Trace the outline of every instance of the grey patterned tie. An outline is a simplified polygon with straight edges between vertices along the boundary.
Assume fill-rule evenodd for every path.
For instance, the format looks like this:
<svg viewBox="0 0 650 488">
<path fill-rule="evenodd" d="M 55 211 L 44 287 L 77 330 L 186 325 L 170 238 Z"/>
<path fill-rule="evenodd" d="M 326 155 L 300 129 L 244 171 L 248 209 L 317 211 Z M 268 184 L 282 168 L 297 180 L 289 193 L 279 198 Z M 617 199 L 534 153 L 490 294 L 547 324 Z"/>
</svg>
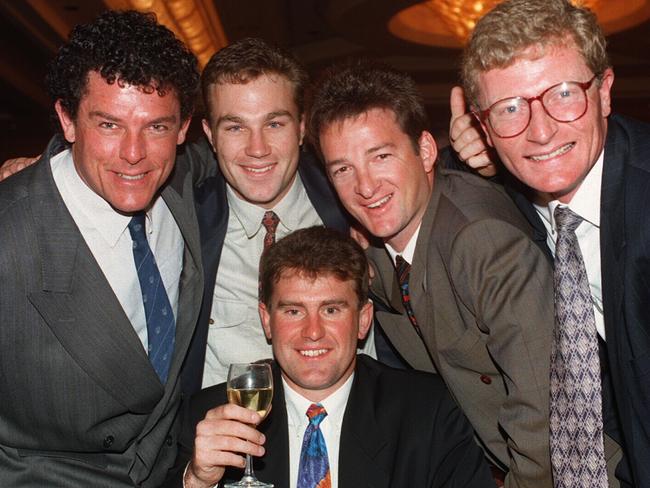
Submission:
<svg viewBox="0 0 650 488">
<path fill-rule="evenodd" d="M 558 206 L 554 213 L 558 231 L 558 236 L 555 255 L 555 315 L 556 319 L 551 356 L 550 381 L 550 445 L 554 484 L 555 488 L 604 488 L 608 486 L 603 443 L 603 429 L 600 366 L 597 333 L 587 274 L 575 231 L 582 219 L 568 208 Z"/>
</svg>

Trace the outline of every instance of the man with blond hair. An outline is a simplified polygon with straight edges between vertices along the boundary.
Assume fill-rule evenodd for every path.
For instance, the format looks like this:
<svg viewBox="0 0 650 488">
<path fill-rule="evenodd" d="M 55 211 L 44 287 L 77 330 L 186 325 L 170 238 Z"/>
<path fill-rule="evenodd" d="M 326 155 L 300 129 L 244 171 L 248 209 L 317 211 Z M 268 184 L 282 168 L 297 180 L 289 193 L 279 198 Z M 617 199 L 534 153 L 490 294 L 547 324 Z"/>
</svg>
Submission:
<svg viewBox="0 0 650 488">
<path fill-rule="evenodd" d="M 628 459 L 615 470 L 623 485 L 650 486 L 650 424 L 647 413 L 650 409 L 650 384 L 646 375 L 650 350 L 648 273 L 650 230 L 645 210 L 650 182 L 650 126 L 611 113 L 611 96 L 614 74 L 607 56 L 605 38 L 592 12 L 563 0 L 512 0 L 501 4 L 479 21 L 466 49 L 462 68 L 465 93 L 486 134 L 487 144 L 495 149 L 509 173 L 506 177 L 516 203 L 536 230 L 536 240 L 554 257 L 556 326 L 551 359 L 550 431 L 552 464 L 556 486 L 593 487 L 615 483 L 611 468 L 609 434 L 621 443 Z M 464 159 L 479 151 L 475 145 L 463 152 L 471 131 L 465 132 L 467 117 L 452 121 L 452 139 Z"/>
</svg>

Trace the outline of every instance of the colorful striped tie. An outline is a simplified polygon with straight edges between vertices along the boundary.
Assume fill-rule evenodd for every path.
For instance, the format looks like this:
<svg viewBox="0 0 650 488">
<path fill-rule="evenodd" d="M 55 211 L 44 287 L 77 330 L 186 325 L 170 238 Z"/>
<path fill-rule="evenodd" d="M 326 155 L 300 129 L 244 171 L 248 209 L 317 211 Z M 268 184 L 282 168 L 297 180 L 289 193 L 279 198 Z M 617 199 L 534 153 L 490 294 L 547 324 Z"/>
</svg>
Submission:
<svg viewBox="0 0 650 488">
<path fill-rule="evenodd" d="M 306 429 L 303 441 L 300 459 L 297 488 L 331 488 L 331 479 L 327 449 L 324 438 L 319 426 L 322 421 L 328 414 L 321 404 L 311 404 L 306 413 L 309 419 L 309 423 Z"/>
<path fill-rule="evenodd" d="M 135 214 L 128 226 L 133 242 L 133 254 L 143 299 L 147 327 L 148 347 L 148 355 L 151 362 L 162 383 L 166 383 L 175 343 L 175 321 L 173 311 L 158 268 L 154 256 L 148 243 L 145 231 L 145 213 Z"/>
</svg>

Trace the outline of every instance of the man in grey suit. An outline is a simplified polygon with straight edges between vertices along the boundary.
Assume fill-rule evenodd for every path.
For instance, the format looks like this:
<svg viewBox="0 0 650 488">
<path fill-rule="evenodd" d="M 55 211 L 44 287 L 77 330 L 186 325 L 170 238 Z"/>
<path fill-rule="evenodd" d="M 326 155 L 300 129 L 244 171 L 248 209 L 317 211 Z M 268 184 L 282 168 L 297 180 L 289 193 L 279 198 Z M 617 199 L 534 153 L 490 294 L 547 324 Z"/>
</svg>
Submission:
<svg viewBox="0 0 650 488">
<path fill-rule="evenodd" d="M 437 149 L 428 127 L 423 104 L 412 79 L 389 68 L 358 61 L 332 70 L 316 90 L 310 117 L 310 130 L 322 153 L 327 173 L 345 207 L 370 233 L 382 239 L 386 247 L 367 250 L 377 272 L 371 287 L 395 312 L 378 314 L 390 341 L 414 368 L 439 372 L 474 427 L 488 459 L 496 467 L 506 472 L 505 487 L 551 487 L 548 430 L 549 361 L 553 316 L 552 274 L 550 265 L 539 248 L 530 240 L 531 229 L 504 191 L 471 174 L 435 168 Z"/>
<path fill-rule="evenodd" d="M 0 487 L 97 487 L 158 486 L 175 457 L 180 397 L 179 373 L 199 311 L 202 283 L 198 230 L 193 205 L 192 182 L 186 168 L 174 167 L 177 145 L 184 141 L 198 87 L 196 59 L 169 30 L 157 24 L 153 16 L 132 12 L 106 12 L 90 24 L 76 28 L 51 65 L 47 80 L 63 135 L 52 138 L 39 163 L 0 183 L 0 279 L 3 283 L 0 293 Z"/>
</svg>

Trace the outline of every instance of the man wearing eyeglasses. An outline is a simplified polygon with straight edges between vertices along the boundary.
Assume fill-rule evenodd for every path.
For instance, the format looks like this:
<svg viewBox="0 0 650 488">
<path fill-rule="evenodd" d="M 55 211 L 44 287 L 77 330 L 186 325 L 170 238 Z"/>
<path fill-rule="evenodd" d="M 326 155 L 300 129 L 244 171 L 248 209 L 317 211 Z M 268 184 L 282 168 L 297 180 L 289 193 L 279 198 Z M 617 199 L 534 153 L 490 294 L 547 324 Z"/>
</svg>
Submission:
<svg viewBox="0 0 650 488">
<path fill-rule="evenodd" d="M 495 149 L 508 172 L 518 181 L 509 181 L 514 200 L 536 229 L 536 239 L 554 260 L 556 326 L 551 358 L 550 431 L 551 455 L 555 486 L 605 486 L 613 484 L 612 461 L 608 435 L 621 442 L 627 458 L 617 466 L 616 475 L 624 486 L 650 486 L 650 377 L 649 247 L 650 235 L 647 214 L 650 192 L 650 126 L 611 114 L 610 93 L 614 79 L 605 48 L 605 38 L 593 14 L 564 0 L 513 0 L 504 2 L 479 21 L 463 56 L 464 90 L 487 137 L 487 143 Z M 462 158 L 470 161 L 470 153 L 480 153 L 472 139 L 467 116 L 452 120 L 451 137 Z M 478 157 L 472 163 L 486 166 Z"/>
</svg>

